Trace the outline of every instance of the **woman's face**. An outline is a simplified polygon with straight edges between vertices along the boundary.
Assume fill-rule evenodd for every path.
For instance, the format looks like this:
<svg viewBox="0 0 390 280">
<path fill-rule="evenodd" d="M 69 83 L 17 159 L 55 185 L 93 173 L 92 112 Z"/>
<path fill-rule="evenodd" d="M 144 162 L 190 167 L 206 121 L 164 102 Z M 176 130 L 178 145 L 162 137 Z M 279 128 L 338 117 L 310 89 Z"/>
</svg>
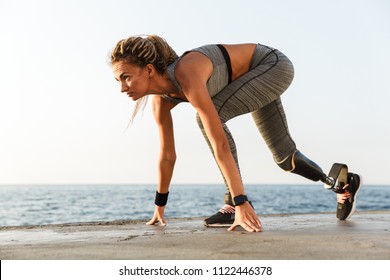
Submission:
<svg viewBox="0 0 390 280">
<path fill-rule="evenodd" d="M 142 68 L 138 66 L 122 61 L 118 61 L 120 62 L 115 62 L 112 66 L 114 74 L 115 79 L 120 83 L 121 88 L 121 92 L 126 93 L 131 99 L 136 100 L 143 97 L 148 94 L 150 83 L 150 79 L 149 72 L 147 67 Z"/>
</svg>

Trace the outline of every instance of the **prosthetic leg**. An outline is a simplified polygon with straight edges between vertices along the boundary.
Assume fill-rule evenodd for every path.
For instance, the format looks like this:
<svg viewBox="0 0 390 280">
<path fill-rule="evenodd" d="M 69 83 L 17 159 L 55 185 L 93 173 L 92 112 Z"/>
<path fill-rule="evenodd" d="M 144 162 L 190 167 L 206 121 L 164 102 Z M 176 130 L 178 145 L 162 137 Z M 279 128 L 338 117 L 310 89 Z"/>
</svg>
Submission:
<svg viewBox="0 0 390 280">
<path fill-rule="evenodd" d="M 315 163 L 303 155 L 300 151 L 296 150 L 292 155 L 282 162 L 278 164 L 283 170 L 297 174 L 314 181 L 318 181 L 320 180 L 325 184 L 324 187 L 331 190 L 336 193 L 341 194 L 347 191 L 350 193 L 350 198 L 342 202 L 338 202 L 337 206 L 336 217 L 340 220 L 344 220 L 352 216 L 356 208 L 356 196 L 360 189 L 362 182 L 361 178 L 358 174 L 350 173 L 348 172 L 348 168 L 346 164 L 334 163 L 328 175 L 324 174 L 321 168 Z"/>
<path fill-rule="evenodd" d="M 302 154 L 298 149 L 295 152 L 281 163 L 277 163 L 279 167 L 288 172 L 291 172 L 302 176 L 313 181 L 319 181 L 319 180 L 325 184 L 325 188 L 341 193 L 345 184 L 347 184 L 348 170 L 347 166 L 344 164 L 335 163 L 332 167 L 328 175 L 326 175 L 320 167 L 315 163 Z M 336 181 L 338 183 L 336 186 Z"/>
</svg>

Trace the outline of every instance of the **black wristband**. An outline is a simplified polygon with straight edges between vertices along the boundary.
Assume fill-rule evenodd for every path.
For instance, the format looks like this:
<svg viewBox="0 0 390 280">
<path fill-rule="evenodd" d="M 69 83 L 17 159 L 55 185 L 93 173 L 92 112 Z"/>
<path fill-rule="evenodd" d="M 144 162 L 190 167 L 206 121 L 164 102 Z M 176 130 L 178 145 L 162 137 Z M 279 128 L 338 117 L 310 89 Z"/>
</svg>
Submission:
<svg viewBox="0 0 390 280">
<path fill-rule="evenodd" d="M 167 204 L 169 192 L 165 193 L 166 194 L 158 193 L 158 191 L 156 191 L 155 201 L 155 205 L 160 206 L 165 206 Z"/>
</svg>

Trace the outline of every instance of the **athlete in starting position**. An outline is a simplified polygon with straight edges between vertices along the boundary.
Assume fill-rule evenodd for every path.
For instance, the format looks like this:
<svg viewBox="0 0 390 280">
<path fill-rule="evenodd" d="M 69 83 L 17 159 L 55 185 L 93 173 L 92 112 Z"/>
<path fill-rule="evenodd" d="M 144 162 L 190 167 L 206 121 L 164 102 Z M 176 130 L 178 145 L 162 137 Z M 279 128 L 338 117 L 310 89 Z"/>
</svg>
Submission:
<svg viewBox="0 0 390 280">
<path fill-rule="evenodd" d="M 196 119 L 223 176 L 227 189 L 224 199 L 225 204 L 216 214 L 205 220 L 205 226 L 228 226 L 231 231 L 239 225 L 248 231 L 257 232 L 262 231 L 262 224 L 248 200 L 241 178 L 234 140 L 225 122 L 239 115 L 251 113 L 256 126 L 269 148 L 277 165 L 286 171 L 298 174 L 310 180 L 322 182 L 337 193 L 337 217 L 342 220 L 352 216 L 356 206 L 356 196 L 361 184 L 359 175 L 352 173 L 345 173 L 345 182 L 334 187 L 338 178 L 327 176 L 318 165 L 303 155 L 297 148 L 289 132 L 287 123 L 280 96 L 291 84 L 294 74 L 293 66 L 289 59 L 279 50 L 261 44 L 207 45 L 185 52 L 180 58 L 164 39 L 156 35 L 131 37 L 119 41 L 111 54 L 111 63 L 115 77 L 120 83 L 121 91 L 137 102 L 132 119 L 145 102 L 147 95 L 153 95 L 153 111 L 159 130 L 161 149 L 158 168 L 159 178 L 156 194 L 154 216 L 147 224 L 161 223 L 165 225 L 164 212 L 176 158 L 171 110 L 181 102 L 189 102 L 197 111 Z"/>
</svg>

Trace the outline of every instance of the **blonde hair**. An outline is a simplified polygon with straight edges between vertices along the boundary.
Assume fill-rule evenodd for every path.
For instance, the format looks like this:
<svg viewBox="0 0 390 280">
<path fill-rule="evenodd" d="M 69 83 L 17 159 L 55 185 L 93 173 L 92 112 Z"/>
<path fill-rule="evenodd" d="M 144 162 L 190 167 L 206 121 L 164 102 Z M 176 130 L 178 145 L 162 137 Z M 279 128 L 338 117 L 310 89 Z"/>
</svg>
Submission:
<svg viewBox="0 0 390 280">
<path fill-rule="evenodd" d="M 117 62 L 124 61 L 128 63 L 136 65 L 140 67 L 144 67 L 148 64 L 152 64 L 156 69 L 158 73 L 162 75 L 170 64 L 174 62 L 179 57 L 176 53 L 169 45 L 166 40 L 156 35 L 142 35 L 137 36 L 132 36 L 126 39 L 123 39 L 119 41 L 111 53 L 110 58 L 111 65 Z M 133 113 L 130 120 L 129 125 L 132 123 L 139 110 L 145 108 L 147 101 L 147 95 L 136 102 Z"/>
</svg>

